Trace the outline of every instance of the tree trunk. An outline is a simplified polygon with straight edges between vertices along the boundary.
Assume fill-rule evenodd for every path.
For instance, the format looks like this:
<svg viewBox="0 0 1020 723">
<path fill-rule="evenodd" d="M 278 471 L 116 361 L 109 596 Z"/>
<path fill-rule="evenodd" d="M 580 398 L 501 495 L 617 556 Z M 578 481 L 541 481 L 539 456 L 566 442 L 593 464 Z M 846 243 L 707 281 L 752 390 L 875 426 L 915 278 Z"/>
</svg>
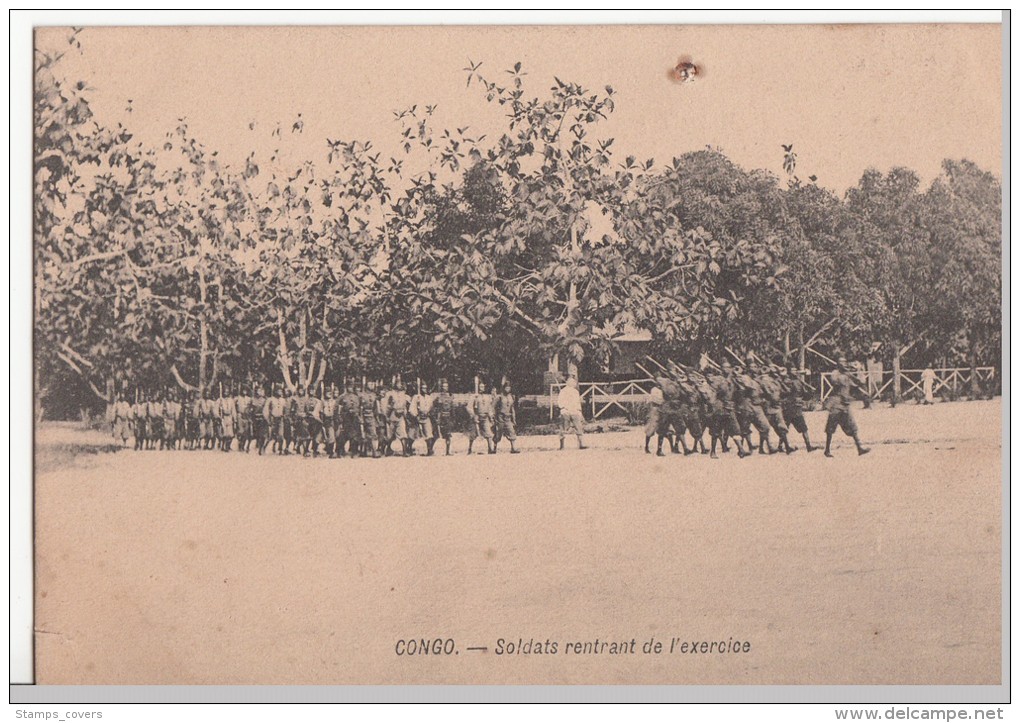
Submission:
<svg viewBox="0 0 1020 723">
<path fill-rule="evenodd" d="M 302 310 L 300 318 L 299 333 L 298 374 L 299 384 L 307 385 L 310 374 L 310 370 L 306 370 L 305 359 L 305 355 L 307 348 L 307 310 Z"/>
<path fill-rule="evenodd" d="M 287 388 L 293 390 L 294 386 L 290 372 L 291 368 L 291 364 L 284 325 L 284 317 L 282 309 L 277 308 L 277 320 L 279 344 L 279 362 L 284 380 Z"/>
</svg>

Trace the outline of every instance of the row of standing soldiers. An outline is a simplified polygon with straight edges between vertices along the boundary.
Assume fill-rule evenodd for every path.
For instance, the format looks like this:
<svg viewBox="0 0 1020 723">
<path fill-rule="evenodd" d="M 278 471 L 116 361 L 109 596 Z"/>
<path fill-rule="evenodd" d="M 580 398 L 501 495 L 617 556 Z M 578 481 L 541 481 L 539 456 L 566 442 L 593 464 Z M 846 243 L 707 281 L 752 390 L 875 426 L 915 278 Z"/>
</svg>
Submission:
<svg viewBox="0 0 1020 723">
<path fill-rule="evenodd" d="M 733 440 L 740 458 L 753 454 L 752 430 L 758 433 L 758 453 L 765 454 L 784 452 L 789 455 L 798 449 L 789 442 L 790 426 L 802 435 L 806 450 L 814 452 L 804 415 L 805 401 L 811 396 L 809 385 L 793 367 L 759 363 L 750 359 L 747 364 L 733 366 L 727 361 L 702 373 L 675 365 L 668 375 L 657 377 L 645 433 L 645 452 L 650 453 L 649 444 L 653 436 L 658 436 L 656 455 L 663 456 L 663 442 L 669 440 L 671 451 L 687 455 L 701 452 L 717 459 L 717 447 L 729 452 L 728 441 Z M 825 455 L 831 457 L 831 437 L 838 427 L 854 439 L 859 454 L 866 454 L 869 450 L 861 445 L 856 424 L 850 410 L 850 401 L 857 386 L 843 357 L 839 359 L 840 368 L 830 376 L 834 391 L 827 400 L 828 418 L 826 425 Z M 712 446 L 706 447 L 703 436 L 707 428 Z M 771 446 L 770 431 L 777 436 L 777 447 Z M 689 432 L 693 441 L 689 446 L 686 436 Z"/>
<path fill-rule="evenodd" d="M 249 395 L 234 391 L 214 398 L 210 392 L 181 395 L 173 390 L 148 394 L 140 391 L 134 405 L 120 395 L 110 409 L 109 418 L 114 436 L 126 443 L 133 436 L 135 449 L 217 449 L 230 452 L 236 437 L 238 451 L 264 453 L 268 450 L 283 455 L 319 456 L 320 450 L 331 458 L 347 456 L 377 457 L 393 455 L 395 442 L 401 455 L 415 455 L 415 441 L 424 440 L 426 455 L 434 455 L 436 441 L 444 440 L 446 455 L 450 455 L 456 403 L 446 380 L 440 380 L 439 391 L 431 394 L 428 384 L 408 385 L 405 391 L 397 385 L 353 382 L 343 390 L 327 386 L 318 397 L 299 385 L 293 392 L 282 384 L 275 385 L 269 397 L 258 387 Z M 488 453 L 495 453 L 502 438 L 510 441 L 511 453 L 516 453 L 516 400 L 508 382 L 497 393 L 487 394 L 483 382 L 468 404 L 469 455 L 477 438 L 485 439 Z"/>
</svg>

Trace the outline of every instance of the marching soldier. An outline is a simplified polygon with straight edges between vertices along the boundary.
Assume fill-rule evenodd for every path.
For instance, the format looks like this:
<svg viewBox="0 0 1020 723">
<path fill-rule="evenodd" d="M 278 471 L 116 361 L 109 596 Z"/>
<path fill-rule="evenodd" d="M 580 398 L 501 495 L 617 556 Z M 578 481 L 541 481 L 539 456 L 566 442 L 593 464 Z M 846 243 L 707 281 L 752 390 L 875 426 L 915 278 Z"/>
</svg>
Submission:
<svg viewBox="0 0 1020 723">
<path fill-rule="evenodd" d="M 269 423 L 264 414 L 267 401 L 261 384 L 257 384 L 254 389 L 253 394 L 248 400 L 247 408 L 245 411 L 251 431 L 251 436 L 255 443 L 257 453 L 259 456 L 263 455 L 269 438 Z"/>
<path fill-rule="evenodd" d="M 435 397 L 432 407 L 432 427 L 433 433 L 431 453 L 437 440 L 441 438 L 445 441 L 445 455 L 450 457 L 453 425 L 453 418 L 455 403 L 453 396 L 449 391 L 449 387 L 447 379 L 441 379 L 440 384 L 440 391 Z"/>
<path fill-rule="evenodd" d="M 359 412 L 361 424 L 361 456 L 378 458 L 380 453 L 375 443 L 378 438 L 378 418 L 380 414 L 380 402 L 369 381 L 359 395 Z"/>
<path fill-rule="evenodd" d="M 188 446 L 189 450 L 194 450 L 200 447 L 202 435 L 202 425 L 203 403 L 201 394 L 198 390 L 193 390 L 191 394 L 191 398 L 189 402 L 187 411 L 188 415 Z"/>
<path fill-rule="evenodd" d="M 222 396 L 221 392 L 218 409 L 218 414 L 220 429 L 220 447 L 222 451 L 227 452 L 231 451 L 235 430 L 236 403 L 234 398 L 231 393 L 232 389 L 228 386 L 228 392 L 226 397 Z"/>
<path fill-rule="evenodd" d="M 518 454 L 520 450 L 516 449 L 516 401 L 511 389 L 511 385 L 508 381 L 503 384 L 502 393 L 497 396 L 495 402 L 495 422 L 501 438 L 505 438 L 511 443 L 511 454 Z M 496 452 L 497 445 L 494 439 L 493 453 Z"/>
<path fill-rule="evenodd" d="M 324 392 L 324 398 L 321 404 L 320 410 L 321 440 L 323 444 L 325 454 L 332 459 L 336 457 L 337 428 L 337 403 L 334 385 L 330 385 Z"/>
<path fill-rule="evenodd" d="M 266 400 L 263 410 L 263 417 L 266 421 L 269 434 L 272 439 L 272 452 L 279 455 L 286 454 L 286 418 L 288 402 L 283 393 L 279 384 L 274 385 L 272 396 Z"/>
<path fill-rule="evenodd" d="M 752 426 L 759 432 L 759 441 L 758 450 L 760 454 L 774 454 L 769 437 L 769 424 L 762 407 L 761 387 L 756 378 L 757 370 L 756 365 L 752 360 L 746 373 L 742 367 L 737 366 L 735 378 L 737 383 L 736 413 L 741 429 L 741 434 L 748 445 L 749 451 L 753 451 L 753 443 L 751 437 L 751 430 Z"/>
<path fill-rule="evenodd" d="M 306 448 L 305 456 L 308 456 L 308 447 L 310 444 L 311 450 L 311 454 L 314 458 L 318 456 L 318 446 L 322 440 L 323 429 L 322 422 L 322 415 L 323 399 L 319 396 L 315 396 L 310 388 L 305 404 L 307 425 L 308 426 Z M 320 386 L 320 396 L 322 393 Z"/>
<path fill-rule="evenodd" d="M 292 435 L 294 454 L 309 456 L 309 406 L 310 400 L 303 385 L 298 384 L 295 395 L 291 398 L 290 407 L 292 422 Z"/>
<path fill-rule="evenodd" d="M 168 392 L 166 400 L 164 403 L 164 437 L 166 449 L 176 449 L 180 435 L 182 406 L 177 400 L 177 394 L 172 390 Z"/>
<path fill-rule="evenodd" d="M 660 408 L 658 430 L 657 428 L 658 439 L 656 456 L 666 456 L 661 447 L 666 438 L 670 439 L 670 447 L 674 454 L 678 452 L 677 445 L 678 439 L 683 442 L 685 451 L 687 447 L 682 435 L 683 423 L 679 413 L 681 404 L 679 397 L 680 393 L 679 385 L 668 377 L 660 376 L 656 381 L 663 394 L 663 402 Z"/>
<path fill-rule="evenodd" d="M 715 403 L 714 428 L 710 456 L 715 459 L 716 442 L 721 440 L 722 452 L 728 451 L 726 442 L 728 438 L 732 438 L 737 446 L 738 455 L 741 459 L 751 452 L 745 452 L 743 447 L 741 431 L 736 412 L 736 400 L 737 390 L 734 372 L 728 360 L 723 360 L 720 372 L 713 377 L 713 389 L 715 393 Z"/>
<path fill-rule="evenodd" d="M 346 385 L 338 406 L 341 418 L 341 435 L 338 442 L 338 456 L 342 457 L 349 453 L 351 457 L 357 456 L 363 435 L 361 427 L 360 404 L 360 390 L 357 381 Z"/>
<path fill-rule="evenodd" d="M 480 436 L 486 440 L 487 450 L 491 455 L 495 452 L 493 444 L 493 430 L 492 425 L 494 408 L 492 396 L 486 392 L 486 384 L 482 381 L 478 381 L 478 392 L 471 399 L 470 410 L 473 424 L 469 438 L 468 456 L 473 453 L 473 445 L 476 438 Z"/>
<path fill-rule="evenodd" d="M 410 400 L 408 412 L 408 422 L 410 427 L 409 442 L 411 455 L 415 454 L 414 443 L 417 439 L 425 440 L 427 450 L 426 455 L 431 457 L 434 453 L 434 443 L 433 428 L 431 416 L 434 402 L 434 397 L 430 394 L 428 385 L 423 382 L 418 393 L 414 394 Z"/>
<path fill-rule="evenodd" d="M 780 370 L 780 382 L 782 386 L 782 410 L 783 418 L 788 427 L 792 427 L 803 436 L 806 451 L 810 453 L 816 449 L 810 442 L 807 424 L 804 415 L 804 403 L 809 394 L 809 389 L 807 384 L 791 364 Z"/>
<path fill-rule="evenodd" d="M 237 390 L 237 394 L 234 399 L 235 405 L 234 414 L 236 422 L 236 434 L 238 442 L 238 450 L 245 453 L 249 452 L 251 442 L 253 435 L 253 428 L 252 421 L 249 411 L 252 397 L 247 394 L 244 386 L 239 386 Z"/>
<path fill-rule="evenodd" d="M 146 405 L 144 392 L 136 392 L 136 401 L 132 408 L 133 416 L 133 422 L 135 438 L 135 450 L 144 450 L 147 432 Z"/>
<path fill-rule="evenodd" d="M 148 430 L 148 449 L 152 450 L 158 447 L 162 449 L 164 445 L 164 422 L 163 418 L 164 410 L 164 404 L 161 392 L 156 392 L 151 395 L 146 407 L 146 411 Z"/>
<path fill-rule="evenodd" d="M 859 455 L 867 454 L 871 449 L 863 447 L 859 439 L 858 428 L 850 409 L 852 395 L 855 390 L 864 394 L 868 393 L 850 375 L 851 369 L 844 356 L 839 356 L 838 361 L 838 368 L 830 377 L 832 392 L 826 401 L 828 412 L 825 431 L 826 432 L 825 457 L 833 457 L 830 449 L 832 436 L 836 429 L 840 428 L 853 439 Z"/>
<path fill-rule="evenodd" d="M 411 399 L 409 394 L 397 387 L 386 397 L 386 415 L 388 431 L 385 448 L 381 451 L 388 456 L 392 453 L 392 445 L 393 441 L 399 441 L 402 455 L 409 456 L 411 452 L 408 418 L 407 417 Z M 408 385 L 408 390 L 413 391 L 412 385 Z"/>
<path fill-rule="evenodd" d="M 283 444 L 282 455 L 289 455 L 291 452 L 291 445 L 294 439 L 295 411 L 293 400 L 294 396 L 292 388 L 288 385 L 284 384 L 282 392 L 284 404 L 283 425 Z"/>
<path fill-rule="evenodd" d="M 781 409 L 782 391 L 778 376 L 779 366 L 773 365 L 764 367 L 761 374 L 760 384 L 765 415 L 772 429 L 778 437 L 777 449 L 789 454 L 797 450 L 788 443 L 788 428 L 783 418 Z"/>
</svg>

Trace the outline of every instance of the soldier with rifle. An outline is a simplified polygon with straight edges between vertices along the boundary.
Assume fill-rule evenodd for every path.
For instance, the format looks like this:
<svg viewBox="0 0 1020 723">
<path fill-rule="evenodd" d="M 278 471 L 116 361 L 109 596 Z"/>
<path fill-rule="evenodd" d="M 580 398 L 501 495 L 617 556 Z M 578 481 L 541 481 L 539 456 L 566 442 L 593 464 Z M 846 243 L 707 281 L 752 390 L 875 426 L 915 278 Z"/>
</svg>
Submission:
<svg viewBox="0 0 1020 723">
<path fill-rule="evenodd" d="M 810 453 L 816 449 L 810 442 L 808 428 L 804 415 L 804 403 L 809 394 L 810 390 L 807 384 L 791 363 L 780 370 L 780 381 L 782 388 L 781 401 L 783 418 L 788 427 L 792 427 L 803 436 L 806 451 Z"/>
<path fill-rule="evenodd" d="M 866 454 L 871 450 L 862 445 L 859 438 L 858 428 L 850 408 L 854 391 L 867 396 L 867 391 L 851 376 L 852 370 L 845 357 L 841 356 L 838 359 L 838 367 L 830 377 L 832 392 L 826 401 L 826 406 L 828 413 L 825 430 L 826 434 L 825 457 L 833 457 L 830 449 L 832 436 L 836 429 L 840 428 L 853 439 L 859 456 Z"/>
</svg>

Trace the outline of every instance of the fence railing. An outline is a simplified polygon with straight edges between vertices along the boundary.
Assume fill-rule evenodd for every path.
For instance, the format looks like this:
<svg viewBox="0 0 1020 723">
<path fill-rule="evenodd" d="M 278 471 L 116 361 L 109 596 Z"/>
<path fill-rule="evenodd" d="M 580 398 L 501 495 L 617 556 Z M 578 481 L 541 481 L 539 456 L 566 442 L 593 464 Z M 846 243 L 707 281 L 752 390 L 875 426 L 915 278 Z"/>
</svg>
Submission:
<svg viewBox="0 0 1020 723">
<path fill-rule="evenodd" d="M 972 368 L 941 368 L 933 369 L 932 394 L 937 394 L 941 391 L 948 390 L 954 395 L 967 389 L 971 383 Z M 868 391 L 872 399 L 880 399 L 886 394 L 890 394 L 896 383 L 896 373 L 891 370 L 885 370 L 880 374 L 869 372 L 861 372 L 851 373 Z M 900 397 L 906 397 L 913 393 L 924 394 L 924 369 L 903 369 L 899 371 Z M 820 377 L 819 398 L 823 402 L 832 393 L 831 372 L 821 372 Z M 977 367 L 972 370 L 979 382 L 993 382 L 995 377 L 995 367 Z"/>
<path fill-rule="evenodd" d="M 615 406 L 629 415 L 633 413 L 633 407 L 639 404 L 647 403 L 650 398 L 650 393 L 655 383 L 653 379 L 642 378 L 615 382 L 578 382 L 578 389 L 582 402 L 582 408 L 589 405 L 591 412 L 591 419 L 597 419 Z M 558 383 L 550 384 L 549 395 L 550 420 L 554 417 L 557 396 L 565 385 Z"/>
<path fill-rule="evenodd" d="M 578 382 L 578 389 L 582 402 L 582 407 L 590 411 L 590 419 L 598 419 L 615 407 L 632 417 L 635 406 L 648 403 L 655 380 L 647 378 L 612 382 Z M 948 390 L 954 395 L 968 390 L 971 380 L 972 368 L 934 368 L 933 394 Z M 892 369 L 881 372 L 880 380 L 874 372 L 851 373 L 869 392 L 873 400 L 891 395 L 896 379 Z M 924 394 L 924 369 L 900 369 L 900 397 L 907 397 L 914 393 Z M 832 393 L 831 372 L 820 372 L 817 389 L 820 401 L 824 401 Z M 557 397 L 564 384 L 554 383 L 549 386 L 548 402 L 550 419 L 554 418 Z M 979 382 L 987 384 L 995 381 L 995 367 L 977 367 L 974 371 Z"/>
</svg>

